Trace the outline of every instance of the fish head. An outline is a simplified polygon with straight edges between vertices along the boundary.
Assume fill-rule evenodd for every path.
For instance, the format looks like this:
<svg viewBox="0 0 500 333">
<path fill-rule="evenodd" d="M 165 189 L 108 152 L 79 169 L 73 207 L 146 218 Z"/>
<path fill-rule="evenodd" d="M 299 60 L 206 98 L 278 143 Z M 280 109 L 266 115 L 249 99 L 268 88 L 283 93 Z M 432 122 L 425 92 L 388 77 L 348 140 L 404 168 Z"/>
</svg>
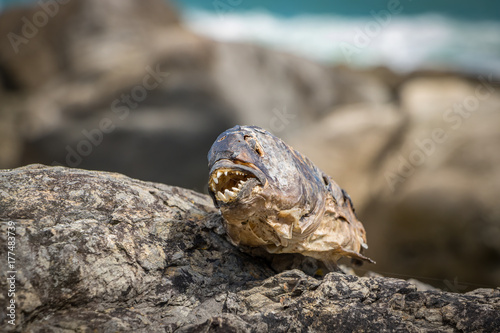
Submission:
<svg viewBox="0 0 500 333">
<path fill-rule="evenodd" d="M 245 204 L 250 204 L 252 192 L 257 192 L 258 188 L 262 188 L 268 185 L 267 169 L 264 164 L 262 158 L 264 154 L 263 148 L 256 137 L 256 129 L 240 126 L 236 126 L 220 134 L 212 146 L 208 154 L 209 168 L 209 192 L 217 208 L 240 207 Z"/>
<path fill-rule="evenodd" d="M 283 243 L 283 239 L 291 239 L 293 232 L 302 232 L 300 223 L 309 225 L 314 217 L 308 218 L 308 214 L 315 212 L 318 202 L 324 201 L 325 186 L 318 172 L 313 165 L 280 139 L 263 129 L 255 126 L 235 126 L 219 135 L 208 153 L 209 169 L 208 189 L 216 207 L 218 207 L 230 227 L 243 230 L 246 223 L 260 221 L 259 225 L 254 227 L 253 233 L 266 232 L 262 237 L 270 239 L 277 245 Z"/>
</svg>

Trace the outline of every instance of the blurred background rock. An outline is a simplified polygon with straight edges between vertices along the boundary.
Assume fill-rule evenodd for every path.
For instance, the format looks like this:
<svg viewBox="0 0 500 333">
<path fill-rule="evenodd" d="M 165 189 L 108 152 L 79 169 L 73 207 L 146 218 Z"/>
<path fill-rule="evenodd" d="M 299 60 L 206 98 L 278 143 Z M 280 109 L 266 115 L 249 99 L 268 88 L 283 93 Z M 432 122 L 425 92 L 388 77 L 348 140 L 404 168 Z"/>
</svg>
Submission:
<svg viewBox="0 0 500 333">
<path fill-rule="evenodd" d="M 363 267 L 385 275 L 414 278 L 453 291 L 500 286 L 500 5 L 490 1 L 372 1 L 366 4 L 340 2 L 292 4 L 282 1 L 178 1 L 171 3 L 160 0 L 43 0 L 2 2 L 0 25 L 0 168 L 11 168 L 31 163 L 39 163 L 120 172 L 135 178 L 191 188 L 204 192 L 207 178 L 206 154 L 218 133 L 237 124 L 254 124 L 267 128 L 308 156 L 349 192 L 366 227 L 370 248 L 367 254 L 378 262 L 376 266 Z"/>
</svg>

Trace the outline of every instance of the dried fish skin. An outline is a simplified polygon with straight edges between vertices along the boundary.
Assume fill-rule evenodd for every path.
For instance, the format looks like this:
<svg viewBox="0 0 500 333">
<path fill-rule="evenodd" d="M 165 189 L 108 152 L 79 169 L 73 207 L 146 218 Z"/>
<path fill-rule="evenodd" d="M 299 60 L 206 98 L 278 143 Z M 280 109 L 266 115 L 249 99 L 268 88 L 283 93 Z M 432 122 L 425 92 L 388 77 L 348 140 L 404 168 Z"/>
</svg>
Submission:
<svg viewBox="0 0 500 333">
<path fill-rule="evenodd" d="M 209 192 L 215 204 L 220 210 L 225 222 L 227 233 L 234 244 L 256 247 L 262 247 L 270 253 L 299 253 L 323 261 L 327 267 L 335 267 L 337 260 L 344 256 L 374 263 L 361 253 L 367 246 L 365 229 L 355 214 L 351 199 L 333 180 L 316 166 L 306 157 L 269 132 L 257 126 L 235 126 L 219 135 L 208 154 L 209 179 L 208 184 Z"/>
</svg>

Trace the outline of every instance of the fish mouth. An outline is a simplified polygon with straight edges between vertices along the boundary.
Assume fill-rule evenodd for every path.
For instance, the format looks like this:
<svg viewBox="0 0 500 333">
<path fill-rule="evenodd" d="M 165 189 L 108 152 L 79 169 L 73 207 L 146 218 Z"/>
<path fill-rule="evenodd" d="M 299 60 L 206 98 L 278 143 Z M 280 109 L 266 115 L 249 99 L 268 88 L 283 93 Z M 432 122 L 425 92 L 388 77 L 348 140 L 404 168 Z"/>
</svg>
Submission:
<svg viewBox="0 0 500 333">
<path fill-rule="evenodd" d="M 216 200 L 226 204 L 234 201 L 238 198 L 248 195 L 255 186 L 262 185 L 261 178 L 254 166 L 247 163 L 243 164 L 239 164 L 237 161 L 233 162 L 226 160 L 219 161 L 212 167 L 208 184 L 209 188 Z"/>
</svg>

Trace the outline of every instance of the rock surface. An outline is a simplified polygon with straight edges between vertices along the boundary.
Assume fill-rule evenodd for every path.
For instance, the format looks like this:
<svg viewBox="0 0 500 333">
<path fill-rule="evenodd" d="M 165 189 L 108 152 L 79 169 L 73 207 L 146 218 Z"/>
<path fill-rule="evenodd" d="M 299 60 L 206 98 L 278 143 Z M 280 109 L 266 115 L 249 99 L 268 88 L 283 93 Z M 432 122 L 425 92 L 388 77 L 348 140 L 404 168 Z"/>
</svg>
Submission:
<svg viewBox="0 0 500 333">
<path fill-rule="evenodd" d="M 10 168 L 35 163 L 120 172 L 135 178 L 185 187 L 203 192 L 206 185 L 206 153 L 219 133 L 237 124 L 253 124 L 266 128 L 292 145 L 323 169 L 352 196 L 356 210 L 366 228 L 370 250 L 378 263 L 374 270 L 399 276 L 417 276 L 425 282 L 453 291 L 500 286 L 500 167 L 500 131 L 500 99 L 499 78 L 432 72 L 397 74 L 382 68 L 364 71 L 329 66 L 254 45 L 215 42 L 188 31 L 175 10 L 163 0 L 72 0 L 60 5 L 56 14 L 25 43 L 13 44 L 7 37 L 0 40 L 0 168 Z M 11 32 L 23 37 L 23 27 L 45 11 L 38 1 L 33 7 L 0 12 L 0 36 L 8 36 Z M 435 141 L 432 134 L 436 128 L 445 131 L 446 139 Z"/>
<path fill-rule="evenodd" d="M 480 286 L 500 286 L 500 207 L 497 202 L 500 195 L 500 134 L 498 125 L 500 121 L 500 90 L 492 77 L 462 78 L 444 75 L 440 77 L 417 77 L 409 79 L 398 89 L 399 103 L 359 104 L 339 108 L 289 141 L 299 150 L 306 152 L 311 159 L 350 193 L 358 213 L 366 228 L 368 241 L 380 272 L 417 276 L 434 285 L 454 291 L 472 290 Z"/>
<path fill-rule="evenodd" d="M 286 332 L 377 331 L 492 332 L 500 328 L 500 289 L 479 289 L 463 295 L 435 290 L 419 291 L 414 283 L 398 279 L 379 277 L 361 277 L 330 272 L 321 279 L 312 278 L 299 270 L 273 271 L 266 260 L 248 255 L 233 246 L 226 240 L 221 221 L 208 196 L 180 188 L 132 179 L 119 174 L 37 165 L 0 171 L 1 258 L 6 258 L 7 220 L 16 221 L 16 326 L 6 325 L 5 311 L 0 312 L 1 320 L 6 330 L 21 332 L 245 332 Z M 2 259 L 1 289 L 6 291 L 6 261 Z M 0 296 L 0 308 L 5 309 L 9 300 L 3 292 Z"/>
</svg>

